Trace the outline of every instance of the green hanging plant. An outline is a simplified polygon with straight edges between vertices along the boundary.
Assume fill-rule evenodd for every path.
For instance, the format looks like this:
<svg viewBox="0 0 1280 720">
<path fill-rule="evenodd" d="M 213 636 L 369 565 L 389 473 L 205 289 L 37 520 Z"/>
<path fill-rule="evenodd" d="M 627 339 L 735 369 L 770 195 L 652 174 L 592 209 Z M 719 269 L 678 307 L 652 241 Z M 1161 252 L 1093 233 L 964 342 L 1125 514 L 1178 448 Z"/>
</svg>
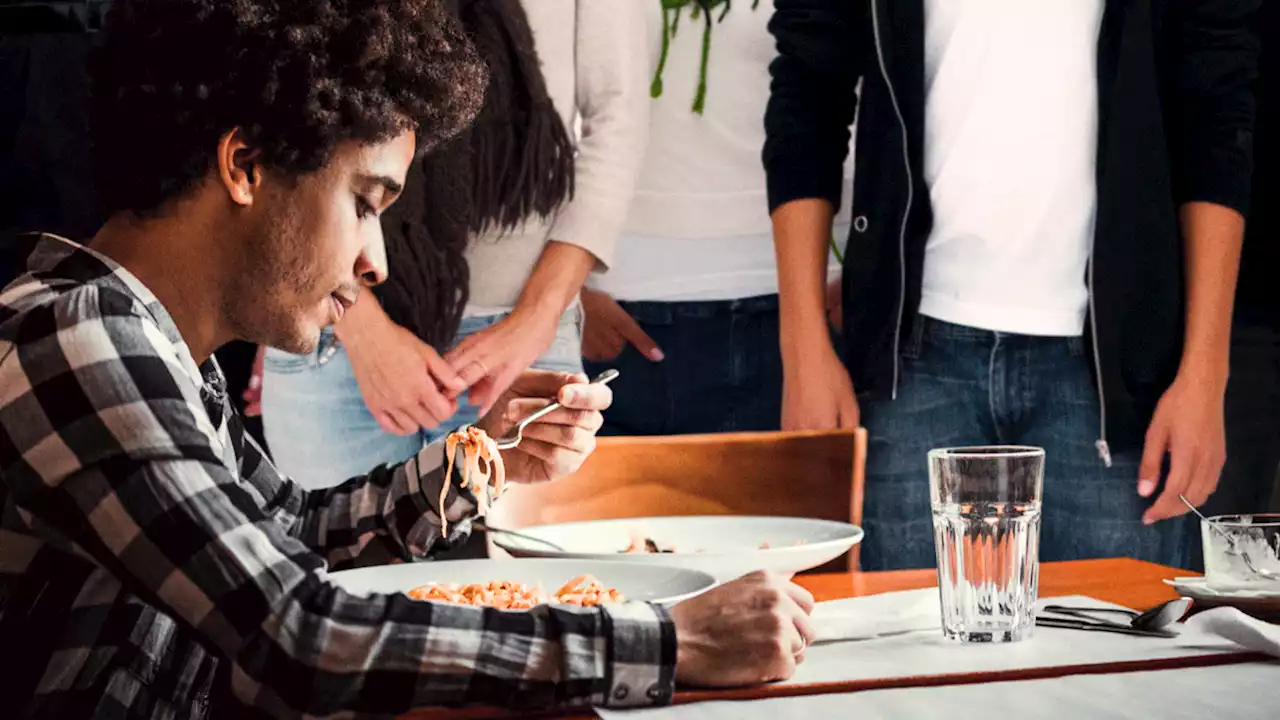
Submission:
<svg viewBox="0 0 1280 720">
<path fill-rule="evenodd" d="M 704 110 L 707 91 L 707 71 L 713 22 L 712 15 L 716 9 L 721 10 L 713 23 L 723 22 L 731 6 L 731 0 L 660 0 L 663 17 L 663 34 L 659 60 L 651 86 L 650 94 L 652 98 L 660 98 L 663 92 L 662 77 L 668 55 L 671 40 L 676 37 L 681 14 L 687 7 L 691 20 L 696 21 L 702 18 L 704 25 L 702 34 L 699 79 L 692 107 L 693 113 L 702 114 Z M 751 10 L 757 9 L 760 0 L 752 0 Z"/>
</svg>

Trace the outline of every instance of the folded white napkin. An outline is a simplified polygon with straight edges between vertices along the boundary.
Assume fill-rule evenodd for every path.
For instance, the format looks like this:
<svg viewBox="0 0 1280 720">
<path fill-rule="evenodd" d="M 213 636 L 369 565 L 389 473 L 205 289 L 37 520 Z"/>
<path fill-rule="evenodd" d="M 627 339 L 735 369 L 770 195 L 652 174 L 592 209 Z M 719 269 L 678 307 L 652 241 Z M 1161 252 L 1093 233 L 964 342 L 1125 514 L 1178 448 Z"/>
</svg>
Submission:
<svg viewBox="0 0 1280 720">
<path fill-rule="evenodd" d="M 1219 607 L 1195 615 L 1186 621 L 1185 626 L 1207 633 L 1225 638 L 1249 650 L 1280 657 L 1280 627 L 1252 617 L 1233 607 Z"/>
<path fill-rule="evenodd" d="M 810 618 L 816 635 L 815 643 L 869 639 L 882 636 L 918 630 L 937 629 L 941 627 L 939 593 L 937 588 L 903 591 L 817 603 Z"/>
</svg>

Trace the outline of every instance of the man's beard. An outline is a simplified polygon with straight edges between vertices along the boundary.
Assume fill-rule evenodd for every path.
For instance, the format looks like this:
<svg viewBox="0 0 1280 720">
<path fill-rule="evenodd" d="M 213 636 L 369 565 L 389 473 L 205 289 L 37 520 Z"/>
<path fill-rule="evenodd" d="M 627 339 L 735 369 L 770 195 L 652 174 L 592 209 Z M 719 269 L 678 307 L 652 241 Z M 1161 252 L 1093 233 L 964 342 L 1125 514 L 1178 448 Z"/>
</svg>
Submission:
<svg viewBox="0 0 1280 720">
<path fill-rule="evenodd" d="M 290 213 L 284 222 L 276 221 L 259 239 L 246 247 L 232 292 L 225 296 L 224 312 L 229 319 L 238 338 L 295 354 L 308 354 L 316 350 L 321 332 L 315 325 L 316 304 L 306 305 L 306 299 L 313 295 L 314 283 L 307 280 L 312 275 L 305 256 L 306 244 L 298 227 L 290 222 L 295 218 Z"/>
</svg>

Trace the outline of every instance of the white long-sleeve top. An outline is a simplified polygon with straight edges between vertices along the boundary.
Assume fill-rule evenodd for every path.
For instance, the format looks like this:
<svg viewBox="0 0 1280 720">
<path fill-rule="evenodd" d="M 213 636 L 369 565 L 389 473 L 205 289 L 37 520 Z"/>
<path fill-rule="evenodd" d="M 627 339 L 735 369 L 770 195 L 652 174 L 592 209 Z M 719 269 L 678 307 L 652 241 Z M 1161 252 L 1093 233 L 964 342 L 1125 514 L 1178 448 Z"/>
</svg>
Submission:
<svg viewBox="0 0 1280 720">
<path fill-rule="evenodd" d="M 639 0 L 523 0 L 550 97 L 568 128 L 577 128 L 576 185 L 575 196 L 548 219 L 531 218 L 523 227 L 502 237 L 492 234 L 473 238 L 467 255 L 471 270 L 471 292 L 467 315 L 490 314 L 512 309 L 548 240 L 554 240 L 582 247 L 594 255 L 601 270 L 612 263 L 614 247 L 624 223 L 645 152 L 648 130 L 649 53 L 645 24 L 649 10 L 658 3 Z"/>
</svg>

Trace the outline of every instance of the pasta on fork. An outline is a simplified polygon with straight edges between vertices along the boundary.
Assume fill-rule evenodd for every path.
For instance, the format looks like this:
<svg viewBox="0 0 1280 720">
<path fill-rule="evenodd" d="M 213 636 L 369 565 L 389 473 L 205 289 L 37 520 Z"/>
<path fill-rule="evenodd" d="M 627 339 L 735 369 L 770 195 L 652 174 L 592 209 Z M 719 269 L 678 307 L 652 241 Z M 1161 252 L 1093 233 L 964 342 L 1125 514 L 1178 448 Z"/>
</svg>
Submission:
<svg viewBox="0 0 1280 720">
<path fill-rule="evenodd" d="M 483 429 L 470 425 L 448 434 L 445 447 L 446 472 L 439 499 L 439 509 L 442 537 L 447 537 L 448 521 L 444 511 L 448 491 L 451 486 L 456 457 L 461 445 L 463 455 L 461 486 L 471 491 L 477 503 L 477 516 L 485 516 L 491 503 L 502 494 L 505 486 L 505 465 L 496 443 Z"/>
</svg>

